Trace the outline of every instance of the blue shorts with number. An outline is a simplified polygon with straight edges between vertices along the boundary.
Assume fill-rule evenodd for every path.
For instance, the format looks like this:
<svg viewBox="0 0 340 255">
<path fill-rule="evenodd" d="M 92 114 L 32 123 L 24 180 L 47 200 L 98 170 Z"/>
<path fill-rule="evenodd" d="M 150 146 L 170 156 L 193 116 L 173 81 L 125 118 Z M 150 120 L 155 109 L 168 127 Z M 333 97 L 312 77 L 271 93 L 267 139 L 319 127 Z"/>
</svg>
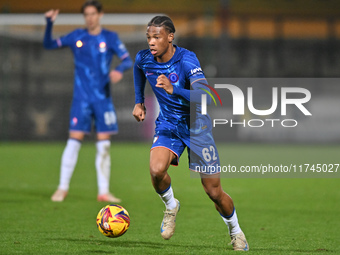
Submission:
<svg viewBox="0 0 340 255">
<path fill-rule="evenodd" d="M 212 130 L 208 128 L 198 133 L 189 131 L 187 126 L 179 124 L 175 126 L 169 124 L 161 121 L 156 121 L 156 126 L 154 138 L 151 150 L 157 147 L 161 147 L 166 148 L 174 153 L 178 158 L 170 164 L 174 165 L 178 165 L 179 159 L 186 146 L 188 151 L 189 163 L 189 169 L 198 172 L 206 174 L 214 174 L 220 172 L 220 164 L 218 152 L 212 135 Z"/>
<path fill-rule="evenodd" d="M 107 133 L 114 134 L 118 132 L 118 127 L 116 115 L 114 106 L 111 98 L 107 98 L 101 101 L 91 102 L 86 101 L 73 99 L 70 114 L 70 131 L 81 131 L 86 133 L 90 133 L 92 128 L 92 123 L 94 123 L 94 126 L 97 133 Z"/>
</svg>

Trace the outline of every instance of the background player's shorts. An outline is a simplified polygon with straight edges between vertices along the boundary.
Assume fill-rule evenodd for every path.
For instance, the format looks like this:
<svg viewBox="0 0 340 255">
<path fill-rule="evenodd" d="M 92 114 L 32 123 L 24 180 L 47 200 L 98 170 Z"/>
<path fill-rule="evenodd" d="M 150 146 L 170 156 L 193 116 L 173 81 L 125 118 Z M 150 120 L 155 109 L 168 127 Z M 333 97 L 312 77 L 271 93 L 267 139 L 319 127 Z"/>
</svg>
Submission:
<svg viewBox="0 0 340 255">
<path fill-rule="evenodd" d="M 91 133 L 92 123 L 94 120 L 94 125 L 97 133 L 109 133 L 113 134 L 118 132 L 118 127 L 115 109 L 112 102 L 112 98 L 106 98 L 106 99 L 92 103 L 86 101 L 73 99 L 70 114 L 70 131 L 81 131 L 87 133 Z"/>
<path fill-rule="evenodd" d="M 168 149 L 174 153 L 177 157 L 177 162 L 171 162 L 172 165 L 178 165 L 178 161 L 183 152 L 186 146 L 188 149 L 189 165 L 189 169 L 198 172 L 205 174 L 215 174 L 220 172 L 220 164 L 219 155 L 213 138 L 212 133 L 209 129 L 205 130 L 199 134 L 194 134 L 187 131 L 186 132 L 179 126 L 171 128 L 164 124 L 156 125 L 156 129 L 153 144 L 151 148 L 152 150 L 156 147 L 163 147 Z"/>
</svg>

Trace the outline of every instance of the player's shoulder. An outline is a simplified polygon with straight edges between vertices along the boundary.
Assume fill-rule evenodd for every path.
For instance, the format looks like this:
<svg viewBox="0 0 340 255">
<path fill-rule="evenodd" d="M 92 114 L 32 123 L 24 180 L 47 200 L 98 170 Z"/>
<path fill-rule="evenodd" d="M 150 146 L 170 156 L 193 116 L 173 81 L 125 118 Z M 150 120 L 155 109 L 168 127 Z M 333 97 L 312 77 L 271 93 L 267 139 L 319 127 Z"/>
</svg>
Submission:
<svg viewBox="0 0 340 255">
<path fill-rule="evenodd" d="M 61 39 L 64 45 L 71 45 L 77 41 L 78 40 L 82 39 L 87 34 L 86 29 L 78 28 L 74 30 L 65 35 L 61 36 Z"/>
<path fill-rule="evenodd" d="M 148 59 L 152 56 L 149 49 L 143 49 L 145 50 L 140 50 L 136 55 L 136 57 L 135 61 L 139 63 L 141 63 L 147 61 L 148 61 Z"/>
<path fill-rule="evenodd" d="M 187 58 L 191 59 L 192 58 L 197 59 L 197 57 L 195 53 L 187 49 L 182 47 L 176 46 L 176 47 L 179 52 L 179 54 L 178 54 L 180 58 L 185 60 Z"/>
<path fill-rule="evenodd" d="M 181 65 L 184 70 L 191 70 L 196 68 L 200 68 L 200 64 L 198 59 L 195 53 L 187 49 L 180 47 L 177 46 L 177 50 L 179 51 L 177 55 L 178 60 L 180 61 Z"/>
</svg>

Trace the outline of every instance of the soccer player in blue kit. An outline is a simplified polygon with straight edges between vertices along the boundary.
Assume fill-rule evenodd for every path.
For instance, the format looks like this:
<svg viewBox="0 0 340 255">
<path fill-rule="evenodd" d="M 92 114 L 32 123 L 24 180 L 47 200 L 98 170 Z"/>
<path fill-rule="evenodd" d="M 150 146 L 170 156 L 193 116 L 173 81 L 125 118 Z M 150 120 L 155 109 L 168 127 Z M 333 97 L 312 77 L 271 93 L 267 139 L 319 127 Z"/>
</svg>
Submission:
<svg viewBox="0 0 340 255">
<path fill-rule="evenodd" d="M 165 239 L 170 239 L 174 233 L 176 216 L 180 208 L 180 202 L 175 198 L 171 183 L 171 179 L 167 171 L 170 165 L 178 165 L 179 158 L 186 147 L 188 148 L 189 162 L 189 169 L 195 170 L 197 166 L 219 166 L 219 160 L 218 153 L 212 135 L 211 118 L 207 115 L 202 115 L 200 104 L 201 96 L 204 91 L 200 89 L 207 83 L 199 62 L 195 54 L 190 51 L 173 44 L 175 28 L 171 19 L 166 16 L 156 16 L 148 23 L 146 35 L 149 49 L 143 50 L 137 53 L 134 68 L 135 104 L 133 115 L 137 121 L 145 120 L 146 110 L 144 103 L 144 92 L 146 80 L 148 80 L 157 99 L 160 107 L 159 115 L 156 121 L 155 135 L 150 153 L 150 171 L 153 187 L 165 204 L 166 208 L 161 226 L 161 236 Z M 223 191 L 220 181 L 219 171 L 208 171 L 204 173 L 200 172 L 203 188 L 214 203 L 217 210 L 228 228 L 234 250 L 248 251 L 249 247 L 244 234 L 239 225 L 233 202 L 230 196 Z M 205 155 L 207 153 L 211 153 L 209 157 Z"/>
<path fill-rule="evenodd" d="M 110 150 L 110 136 L 118 132 L 117 120 L 114 106 L 112 100 L 110 89 L 110 82 L 115 83 L 119 82 L 123 76 L 123 72 L 132 67 L 133 62 L 129 56 L 128 52 L 116 33 L 102 28 L 100 24 L 100 20 L 103 15 L 101 3 L 95 0 L 91 0 L 84 3 L 81 10 L 84 16 L 86 27 L 85 29 L 77 29 L 70 33 L 55 40 L 52 39 L 52 26 L 60 10 L 51 10 L 45 13 L 47 23 L 44 40 L 44 47 L 47 49 L 52 49 L 64 47 L 70 47 L 73 53 L 75 66 L 73 99 L 70 114 L 70 121 L 69 138 L 62 156 L 60 174 L 60 180 L 58 188 L 51 198 L 52 201 L 63 201 L 67 195 L 71 178 L 76 164 L 80 147 L 85 135 L 91 132 L 92 122 L 94 120 L 97 137 L 97 141 L 96 146 L 97 150 L 95 163 L 97 174 L 98 192 L 97 201 L 120 202 L 121 200 L 113 195 L 109 190 L 109 183 L 111 167 Z M 114 70 L 110 71 L 111 60 L 115 54 L 120 58 L 121 62 Z"/>
</svg>

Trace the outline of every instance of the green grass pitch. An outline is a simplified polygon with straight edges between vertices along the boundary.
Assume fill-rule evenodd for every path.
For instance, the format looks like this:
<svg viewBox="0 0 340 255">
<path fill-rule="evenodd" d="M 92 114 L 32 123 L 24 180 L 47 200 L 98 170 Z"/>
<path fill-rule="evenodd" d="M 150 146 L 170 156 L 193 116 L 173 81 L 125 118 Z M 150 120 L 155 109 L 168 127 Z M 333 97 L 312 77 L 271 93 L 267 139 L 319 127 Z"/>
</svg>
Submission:
<svg viewBox="0 0 340 255">
<path fill-rule="evenodd" d="M 199 179 L 192 178 L 187 167 L 187 154 L 183 155 L 179 167 L 171 167 L 169 171 L 171 176 L 175 195 L 181 202 L 181 209 L 177 218 L 176 232 L 170 241 L 162 240 L 159 232 L 164 206 L 153 190 L 150 180 L 148 169 L 150 144 L 138 143 L 113 143 L 111 151 L 112 165 L 111 188 L 114 194 L 123 199 L 122 205 L 129 211 L 131 219 L 130 229 L 121 237 L 112 240 L 102 235 L 96 228 L 96 214 L 106 203 L 96 202 L 97 186 L 94 164 L 95 148 L 93 143 L 83 143 L 76 169 L 72 179 L 69 195 L 63 203 L 54 203 L 49 200 L 58 183 L 60 159 L 65 143 L 4 143 L 0 145 L 0 254 L 202 254 L 235 254 L 228 242 L 227 228 L 204 192 Z M 234 198 L 240 224 L 248 239 L 251 254 L 340 254 L 340 178 L 222 178 L 223 189 Z M 230 144 L 218 146 L 223 163 L 229 162 L 235 165 L 269 163 L 281 164 L 302 163 L 340 163 L 340 146 L 314 145 L 278 145 Z"/>
</svg>

